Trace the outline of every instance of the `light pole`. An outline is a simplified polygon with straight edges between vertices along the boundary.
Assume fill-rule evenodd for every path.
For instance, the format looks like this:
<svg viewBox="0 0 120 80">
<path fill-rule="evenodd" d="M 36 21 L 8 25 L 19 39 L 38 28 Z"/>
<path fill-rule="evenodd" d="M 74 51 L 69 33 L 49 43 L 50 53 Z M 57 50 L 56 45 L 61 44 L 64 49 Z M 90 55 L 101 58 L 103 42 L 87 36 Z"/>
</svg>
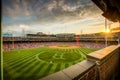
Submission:
<svg viewBox="0 0 120 80">
<path fill-rule="evenodd" d="M 107 27 L 107 19 L 105 17 L 105 45 L 107 48 L 108 44 L 108 40 L 107 36 L 108 38 L 108 32 L 109 34 L 110 30 L 109 28 L 111 27 Z"/>
<path fill-rule="evenodd" d="M 105 17 L 105 32 L 107 31 L 107 19 Z M 107 48 L 107 35 L 105 34 L 105 45 Z"/>
<path fill-rule="evenodd" d="M 21 45 L 24 40 L 24 32 L 25 26 L 24 25 L 20 25 L 20 29 L 22 30 L 21 37 L 22 41 L 21 39 Z"/>
<path fill-rule="evenodd" d="M 108 44 L 107 35 L 107 32 L 105 32 L 105 45 L 107 48 Z"/>
<path fill-rule="evenodd" d="M 20 25 L 20 29 L 22 30 L 22 37 L 26 36 L 25 35 L 25 30 L 26 26 L 22 25 Z"/>
</svg>

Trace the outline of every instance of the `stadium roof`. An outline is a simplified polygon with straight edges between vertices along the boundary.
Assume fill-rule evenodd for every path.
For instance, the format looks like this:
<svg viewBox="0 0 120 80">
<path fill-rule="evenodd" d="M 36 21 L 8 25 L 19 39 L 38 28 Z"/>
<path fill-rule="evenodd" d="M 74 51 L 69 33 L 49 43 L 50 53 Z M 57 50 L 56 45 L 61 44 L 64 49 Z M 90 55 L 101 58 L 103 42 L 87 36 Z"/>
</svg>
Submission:
<svg viewBox="0 0 120 80">
<path fill-rule="evenodd" d="M 114 22 L 120 21 L 120 0 L 92 0 L 103 12 L 103 14 L 102 15 L 106 18 Z M 112 15 L 112 16 L 111 17 L 111 15 Z"/>
</svg>

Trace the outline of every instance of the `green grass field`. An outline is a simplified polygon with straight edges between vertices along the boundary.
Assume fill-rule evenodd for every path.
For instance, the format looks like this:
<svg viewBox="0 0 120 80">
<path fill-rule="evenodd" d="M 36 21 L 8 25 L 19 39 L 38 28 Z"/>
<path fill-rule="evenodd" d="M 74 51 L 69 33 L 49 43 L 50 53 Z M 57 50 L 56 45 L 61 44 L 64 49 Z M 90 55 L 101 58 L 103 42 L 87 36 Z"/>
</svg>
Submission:
<svg viewBox="0 0 120 80">
<path fill-rule="evenodd" d="M 37 80 L 48 75 L 56 72 L 68 67 L 81 61 L 85 59 L 87 54 L 96 50 L 97 49 L 90 49 L 81 47 L 72 49 L 54 49 L 47 47 L 40 47 L 42 48 L 25 49 L 21 50 L 17 50 L 5 52 L 3 54 L 3 59 L 4 75 L 4 80 Z"/>
</svg>

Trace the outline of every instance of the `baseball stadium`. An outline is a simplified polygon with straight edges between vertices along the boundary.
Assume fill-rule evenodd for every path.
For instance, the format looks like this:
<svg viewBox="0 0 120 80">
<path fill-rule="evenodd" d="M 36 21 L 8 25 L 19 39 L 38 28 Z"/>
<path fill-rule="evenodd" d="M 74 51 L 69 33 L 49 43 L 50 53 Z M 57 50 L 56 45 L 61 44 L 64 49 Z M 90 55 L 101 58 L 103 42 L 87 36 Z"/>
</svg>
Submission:
<svg viewBox="0 0 120 80">
<path fill-rule="evenodd" d="M 2 67 L 1 72 L 2 72 L 2 76 L 1 80 L 118 80 L 118 66 L 120 63 L 119 61 L 120 57 L 118 58 L 120 50 L 120 19 L 114 16 L 114 17 L 109 19 L 107 13 L 104 13 L 102 17 L 97 17 L 92 15 L 91 12 L 83 12 L 93 10 L 93 12 L 99 13 L 98 9 L 100 8 L 101 10 L 100 12 L 104 11 L 104 7 L 102 7 L 102 3 L 97 0 L 85 0 L 87 1 L 79 0 L 74 1 L 70 0 L 60 0 L 62 1 L 54 0 L 18 0 L 14 1 L 6 0 L 2 0 L 3 13 L 2 15 L 3 19 L 2 26 L 2 58 L 1 56 L 2 64 L 1 62 Z M 109 2 L 109 4 L 105 1 L 114 1 L 112 0 L 99 0 L 104 2 L 104 5 L 111 5 L 107 8 L 114 9 Z M 93 18 L 89 17 L 89 13 L 93 17 Z M 106 18 L 104 22 L 103 20 L 104 16 Z M 78 19 L 78 12 L 80 17 Z M 82 19 L 86 17 L 86 20 Z M 98 18 L 98 20 L 94 19 Z"/>
<path fill-rule="evenodd" d="M 73 65 L 86 59 L 86 55 L 90 53 L 105 47 L 104 41 L 104 35 L 103 37 L 101 33 L 101 36 L 97 37 L 98 34 L 81 35 L 77 35 L 69 33 L 65 34 L 65 33 L 53 35 L 38 34 L 42 32 L 38 32 L 37 34 L 26 34 L 26 37 L 3 37 L 3 47 L 4 53 L 3 51 L 4 71 L 4 76 L 6 80 L 9 78 L 11 80 L 20 80 L 18 79 L 25 80 L 35 80 L 46 76 L 61 70 Z M 118 43 L 116 41 L 118 33 L 112 33 L 112 34 L 108 39 L 109 45 L 116 44 Z M 29 72 L 29 73 L 26 72 L 30 71 Z"/>
</svg>

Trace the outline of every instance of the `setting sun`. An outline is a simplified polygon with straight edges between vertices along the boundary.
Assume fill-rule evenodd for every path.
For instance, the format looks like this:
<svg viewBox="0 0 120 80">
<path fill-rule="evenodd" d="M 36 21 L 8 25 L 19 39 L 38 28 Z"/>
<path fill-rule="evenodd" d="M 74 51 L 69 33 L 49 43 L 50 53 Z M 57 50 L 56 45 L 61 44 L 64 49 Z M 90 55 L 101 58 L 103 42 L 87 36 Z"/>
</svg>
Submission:
<svg viewBox="0 0 120 80">
<path fill-rule="evenodd" d="M 110 29 L 107 29 L 103 32 L 107 33 L 110 33 Z"/>
<path fill-rule="evenodd" d="M 110 31 L 110 29 L 108 29 L 104 32 L 109 33 Z"/>
</svg>

